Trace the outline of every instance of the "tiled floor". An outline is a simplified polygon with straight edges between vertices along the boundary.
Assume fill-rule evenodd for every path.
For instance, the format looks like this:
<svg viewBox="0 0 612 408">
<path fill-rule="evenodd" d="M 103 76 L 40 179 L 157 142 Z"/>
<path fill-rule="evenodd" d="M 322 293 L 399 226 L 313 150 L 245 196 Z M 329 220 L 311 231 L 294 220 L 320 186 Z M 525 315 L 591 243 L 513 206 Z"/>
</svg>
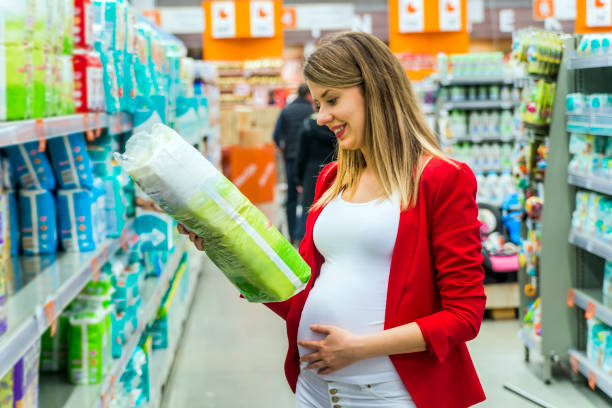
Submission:
<svg viewBox="0 0 612 408">
<path fill-rule="evenodd" d="M 170 381 L 167 387 L 164 407 L 195 408 L 281 408 L 294 406 L 294 398 L 285 381 L 283 373 L 283 361 L 287 345 L 283 321 L 262 305 L 250 304 L 238 297 L 238 293 L 217 270 L 210 265 L 200 280 L 198 293 Z M 560 378 L 549 386 L 544 385 L 534 373 L 538 366 L 527 367 L 523 362 L 522 344 L 516 334 L 518 326 L 516 321 L 485 321 L 478 339 L 468 344 L 488 398 L 480 407 L 503 408 L 537 407 L 535 405 L 503 389 L 504 383 L 510 383 L 537 397 L 556 408 L 587 408 L 612 406 L 611 402 L 589 390 L 582 382 L 575 384 Z"/>
</svg>

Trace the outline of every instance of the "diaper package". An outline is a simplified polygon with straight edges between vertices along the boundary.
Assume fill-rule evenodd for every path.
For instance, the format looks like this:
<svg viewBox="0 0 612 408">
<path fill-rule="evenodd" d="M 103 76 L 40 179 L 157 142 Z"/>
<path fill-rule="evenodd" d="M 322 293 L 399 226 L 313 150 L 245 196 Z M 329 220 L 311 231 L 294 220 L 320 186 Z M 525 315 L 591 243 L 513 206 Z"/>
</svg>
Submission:
<svg viewBox="0 0 612 408">
<path fill-rule="evenodd" d="M 68 356 L 68 345 L 69 321 L 70 311 L 64 311 L 58 316 L 55 335 L 51 335 L 51 327 L 46 331 L 41 338 L 41 352 L 40 367 L 42 372 L 57 372 L 65 370 L 67 366 Z"/>
<path fill-rule="evenodd" d="M 105 205 L 106 223 L 107 237 L 118 237 L 122 232 L 126 221 L 125 212 L 125 208 L 122 196 L 122 189 L 119 181 L 116 176 L 107 176 L 102 179 L 104 183 L 105 193 Z"/>
<path fill-rule="evenodd" d="M 23 357 L 19 360 L 13 368 L 13 389 L 14 407 L 38 407 L 39 362 L 40 356 L 40 340 L 37 340 L 26 352 Z"/>
<path fill-rule="evenodd" d="M 93 188 L 91 189 L 93 196 L 93 212 L 96 243 L 100 243 L 106 239 L 107 229 L 106 213 L 105 212 L 106 201 L 104 183 L 100 178 L 94 178 Z"/>
<path fill-rule="evenodd" d="M 9 146 L 5 148 L 9 160 L 21 188 L 26 189 L 46 189 L 51 190 L 55 188 L 55 178 L 49 161 L 45 153 L 38 151 L 38 141 Z"/>
<path fill-rule="evenodd" d="M 21 236 L 21 244 L 24 254 L 29 255 L 56 253 L 57 249 L 57 232 L 55 199 L 49 191 L 43 190 L 21 190 L 19 197 L 19 221 Z"/>
<path fill-rule="evenodd" d="M 59 234 L 59 238 L 65 251 L 85 252 L 95 250 L 96 246 L 95 235 L 94 212 L 93 214 L 94 204 L 93 194 L 90 190 L 76 189 L 71 190 L 59 190 L 57 194 L 57 207 Z"/>
<path fill-rule="evenodd" d="M 77 313 L 70 317 L 69 344 L 69 365 L 68 369 L 69 381 L 74 384 L 100 384 L 105 373 L 104 367 L 105 363 L 104 360 L 110 353 L 110 344 L 109 340 L 107 318 L 110 319 L 110 315 L 106 315 L 100 310 L 94 311 L 85 311 Z"/>
<path fill-rule="evenodd" d="M 195 97 L 186 97 L 181 96 L 177 97 L 176 128 L 177 132 L 193 144 L 198 141 L 199 132 L 198 103 L 198 99 Z"/>
<path fill-rule="evenodd" d="M 7 245 L 9 245 L 10 256 L 15 256 L 19 255 L 20 242 L 19 235 L 19 223 L 18 202 L 17 195 L 15 191 L 7 191 L 8 201 L 8 209 L 9 213 L 8 218 L 9 222 L 8 229 L 9 230 L 8 237 L 8 243 L 6 240 L 6 234 L 5 237 L 5 250 Z"/>
<path fill-rule="evenodd" d="M 14 406 L 13 383 L 13 369 L 11 368 L 0 381 L 0 407 L 5 408 L 11 408 Z"/>
<path fill-rule="evenodd" d="M 206 241 L 208 256 L 250 302 L 269 302 L 286 300 L 304 288 L 310 277 L 310 269 L 298 253 L 255 206 L 250 203 L 229 180 L 228 180 L 192 146 L 171 129 L 163 125 L 155 125 L 152 134 L 138 133 L 128 140 L 125 155 L 115 153 L 116 160 L 133 178 L 138 185 L 167 213 Z"/>
<path fill-rule="evenodd" d="M 138 208 L 136 212 L 135 227 L 135 231 L 138 235 L 141 242 L 140 247 L 141 251 L 145 252 L 162 250 L 169 251 L 173 249 L 174 245 L 174 236 L 175 222 L 171 217 L 166 214 L 143 210 Z"/>
<path fill-rule="evenodd" d="M 83 133 L 75 133 L 70 135 L 51 139 L 48 142 L 48 147 L 56 177 L 59 185 L 63 189 L 91 189 L 93 185 L 93 176 L 90 158 L 87 151 L 87 147 Z"/>
</svg>

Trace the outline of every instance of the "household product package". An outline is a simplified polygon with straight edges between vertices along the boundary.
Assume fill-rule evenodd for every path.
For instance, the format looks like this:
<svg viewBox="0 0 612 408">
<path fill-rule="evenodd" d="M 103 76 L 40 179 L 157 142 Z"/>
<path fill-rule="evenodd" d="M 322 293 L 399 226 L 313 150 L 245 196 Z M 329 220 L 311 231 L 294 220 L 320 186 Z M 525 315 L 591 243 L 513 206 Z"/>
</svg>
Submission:
<svg viewBox="0 0 612 408">
<path fill-rule="evenodd" d="M 96 177 L 94 180 L 92 191 L 94 203 L 93 206 L 93 211 L 96 242 L 99 243 L 106 239 L 107 230 L 106 211 L 105 213 L 106 201 L 104 183 L 101 179 Z"/>
<path fill-rule="evenodd" d="M 100 384 L 105 373 L 105 366 L 109 363 L 103 360 L 107 359 L 111 355 L 110 342 L 110 336 L 108 332 L 109 326 L 106 318 L 110 319 L 110 315 L 101 310 L 96 310 L 92 311 L 84 311 L 76 313 L 70 317 L 68 373 L 69 381 L 74 384 Z"/>
<path fill-rule="evenodd" d="M 205 240 L 209 257 L 250 302 L 270 302 L 286 300 L 304 288 L 310 277 L 310 268 L 293 247 L 249 200 L 193 147 L 172 130 L 164 125 L 155 125 L 152 134 L 138 133 L 128 140 L 125 155 L 115 153 L 116 160 L 145 192 L 169 215 Z"/>
<path fill-rule="evenodd" d="M 74 45 L 76 48 L 91 49 L 93 46 L 94 34 L 93 36 L 94 20 L 94 12 L 92 2 L 91 0 L 69 0 L 74 2 Z"/>
<path fill-rule="evenodd" d="M 177 97 L 176 128 L 177 132 L 193 144 L 198 142 L 200 138 L 199 129 L 200 131 L 198 113 L 198 101 L 196 97 L 186 97 L 181 96 Z"/>
<path fill-rule="evenodd" d="M 91 191 L 82 189 L 75 189 L 71 190 L 59 190 L 57 194 L 57 211 L 58 217 L 59 237 L 63 250 L 69 252 L 86 252 L 95 250 L 96 246 L 95 235 L 94 215 L 93 211 L 94 205 L 93 193 Z"/>
<path fill-rule="evenodd" d="M 4 233 L 5 240 L 4 247 L 4 253 L 3 255 L 5 259 L 7 258 L 6 250 L 8 250 L 11 257 L 18 256 L 20 251 L 19 229 L 18 200 L 17 193 L 14 191 L 9 191 L 6 193 L 8 202 L 8 226 L 3 223 L 3 228 L 8 227 L 8 234 Z"/>
<path fill-rule="evenodd" d="M 41 338 L 41 349 L 40 368 L 42 372 L 58 372 L 66 369 L 68 360 L 68 347 L 69 323 L 70 311 L 63 311 L 57 319 L 55 335 L 51 335 L 51 327 L 46 331 Z"/>
<path fill-rule="evenodd" d="M 33 118 L 40 118 L 46 116 L 48 110 L 50 105 L 49 95 L 51 83 L 52 67 L 50 63 L 51 47 L 51 25 L 52 21 L 50 13 L 53 6 L 45 0 L 33 0 L 33 6 L 29 11 L 34 14 L 28 18 L 33 18 L 34 24 L 33 45 L 32 54 L 34 71 L 33 82 Z"/>
<path fill-rule="evenodd" d="M 107 176 L 102 179 L 104 183 L 105 193 L 105 205 L 106 223 L 107 237 L 117 237 L 121 235 L 126 222 L 125 207 L 123 200 L 122 189 L 119 181 L 116 176 Z"/>
<path fill-rule="evenodd" d="M 45 152 L 38 152 L 38 141 L 9 146 L 5 148 L 8 157 L 19 184 L 22 189 L 46 189 L 51 190 L 55 188 L 56 183 L 50 163 Z"/>
<path fill-rule="evenodd" d="M 38 407 L 39 364 L 41 345 L 38 339 L 26 352 L 23 357 L 19 360 L 13 368 L 13 385 L 14 407 Z"/>
<path fill-rule="evenodd" d="M 93 175 L 91 161 L 88 154 L 84 134 L 82 133 L 75 133 L 70 135 L 51 139 L 47 142 L 56 178 L 61 189 L 91 189 L 93 186 Z"/>
<path fill-rule="evenodd" d="M 100 58 L 97 53 L 86 50 L 76 49 L 72 58 L 74 83 L 74 92 L 73 94 L 76 112 L 82 113 L 100 111 L 104 110 L 104 97 L 102 79 L 102 63 Z"/>
<path fill-rule="evenodd" d="M 139 237 L 140 242 L 140 248 L 143 252 L 164 250 L 169 251 L 174 248 L 174 232 L 176 224 L 174 220 L 166 214 L 144 210 L 140 208 L 136 209 L 135 230 Z"/>
<path fill-rule="evenodd" d="M 51 192 L 44 190 L 21 190 L 19 197 L 19 211 L 20 239 L 23 252 L 27 255 L 31 255 L 55 253 L 57 250 L 57 235 L 56 212 L 55 200 Z"/>
<path fill-rule="evenodd" d="M 13 408 L 14 404 L 13 385 L 13 369 L 11 368 L 0 381 L 0 407 L 5 408 Z"/>
</svg>

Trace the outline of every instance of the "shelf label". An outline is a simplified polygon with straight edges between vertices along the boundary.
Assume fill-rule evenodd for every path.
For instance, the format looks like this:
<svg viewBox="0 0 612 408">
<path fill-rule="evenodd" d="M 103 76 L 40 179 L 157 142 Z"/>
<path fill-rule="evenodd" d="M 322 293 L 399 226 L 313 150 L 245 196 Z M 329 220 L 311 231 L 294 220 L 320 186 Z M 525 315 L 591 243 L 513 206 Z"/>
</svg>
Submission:
<svg viewBox="0 0 612 408">
<path fill-rule="evenodd" d="M 462 25 L 461 0 L 439 0 L 439 27 L 440 31 L 460 31 Z"/>
<path fill-rule="evenodd" d="M 100 276 L 100 268 L 97 257 L 94 256 L 91 261 L 91 267 L 93 278 L 94 281 L 98 281 Z"/>
<path fill-rule="evenodd" d="M 571 355 L 570 358 L 571 367 L 574 372 L 577 373 L 579 372 L 579 367 L 578 360 L 575 355 Z"/>
<path fill-rule="evenodd" d="M 589 301 L 585 312 L 585 317 L 587 320 L 591 320 L 594 318 L 595 314 L 595 304 L 591 301 Z"/>
<path fill-rule="evenodd" d="M 95 138 L 93 130 L 91 128 L 89 118 L 89 114 L 84 112 L 83 116 L 84 128 L 86 136 L 87 141 L 89 142 L 93 142 Z"/>
<path fill-rule="evenodd" d="M 95 112 L 94 115 L 94 123 L 95 133 L 94 138 L 96 139 L 100 137 L 102 130 L 100 123 L 100 116 L 99 112 Z"/>
<path fill-rule="evenodd" d="M 233 1 L 213 1 L 211 4 L 211 15 L 212 37 L 217 39 L 220 38 L 234 38 L 236 35 L 236 20 L 235 5 Z"/>
<path fill-rule="evenodd" d="M 274 5 L 273 1 L 250 1 L 250 29 L 252 37 L 274 37 L 275 31 L 275 24 Z"/>
<path fill-rule="evenodd" d="M 612 26 L 612 15 L 611 0 L 586 0 L 586 27 L 607 27 Z"/>
<path fill-rule="evenodd" d="M 597 376 L 593 371 L 589 370 L 588 375 L 588 383 L 589 387 L 593 390 L 595 390 L 596 385 L 597 381 Z"/>
<path fill-rule="evenodd" d="M 46 144 L 47 146 L 46 137 L 46 133 L 43 119 L 36 119 L 35 122 L 35 130 L 39 143 L 38 152 L 42 152 L 46 151 Z"/>
<path fill-rule="evenodd" d="M 399 33 L 406 33 L 423 32 L 425 28 L 424 9 L 424 0 L 399 0 Z"/>
<path fill-rule="evenodd" d="M 566 302 L 568 307 L 573 307 L 575 303 L 575 294 L 574 290 L 570 288 L 569 290 L 568 288 Z"/>
<path fill-rule="evenodd" d="M 47 303 L 44 308 L 46 316 L 51 328 L 51 334 L 52 338 L 55 335 L 57 327 L 57 313 L 54 302 L 52 300 L 48 302 Z"/>
</svg>

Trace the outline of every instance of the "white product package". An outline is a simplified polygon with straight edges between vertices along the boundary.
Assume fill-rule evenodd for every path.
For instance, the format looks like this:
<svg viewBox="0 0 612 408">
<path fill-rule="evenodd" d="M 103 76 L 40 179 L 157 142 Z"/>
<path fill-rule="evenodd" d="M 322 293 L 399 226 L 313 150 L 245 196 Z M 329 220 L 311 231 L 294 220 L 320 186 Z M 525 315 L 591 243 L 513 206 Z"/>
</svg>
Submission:
<svg viewBox="0 0 612 408">
<path fill-rule="evenodd" d="M 310 277 L 310 268 L 293 247 L 249 200 L 207 160 L 192 146 L 173 130 L 159 123 L 153 127 L 152 134 L 138 133 L 128 140 L 125 155 L 115 153 L 116 160 L 145 192 L 170 216 L 204 239 L 208 256 L 250 302 L 272 302 L 286 300 L 304 288 Z"/>
</svg>

